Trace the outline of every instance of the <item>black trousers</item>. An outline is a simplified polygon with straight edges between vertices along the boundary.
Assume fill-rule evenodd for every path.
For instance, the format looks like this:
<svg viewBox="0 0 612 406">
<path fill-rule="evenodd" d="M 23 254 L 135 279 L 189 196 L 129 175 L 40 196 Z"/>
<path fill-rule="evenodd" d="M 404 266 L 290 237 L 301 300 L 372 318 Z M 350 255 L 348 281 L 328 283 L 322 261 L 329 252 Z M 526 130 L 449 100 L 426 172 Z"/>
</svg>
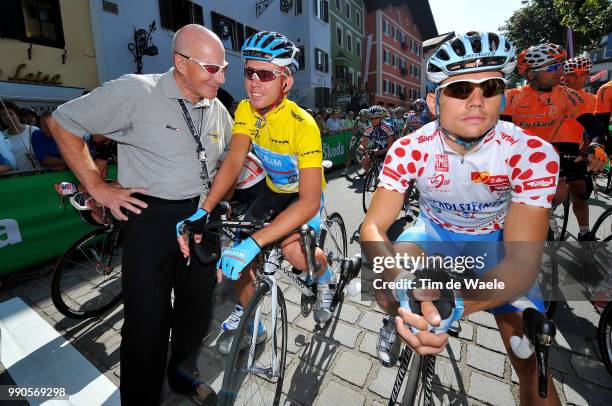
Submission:
<svg viewBox="0 0 612 406">
<path fill-rule="evenodd" d="M 164 204 L 148 202 L 149 206 L 140 215 L 132 214 L 125 225 L 122 277 L 124 312 L 124 323 L 121 331 L 122 339 L 120 350 L 120 371 L 121 375 L 120 390 L 122 405 L 159 405 L 166 366 L 169 335 L 172 328 L 171 356 L 168 370 L 170 386 L 177 390 L 187 390 L 185 382 L 173 381 L 175 367 L 189 359 L 193 359 L 191 367 L 195 367 L 195 356 L 209 326 L 212 308 L 212 293 L 215 283 L 215 264 L 202 265 L 194 256 L 188 269 L 179 248 L 176 238 L 175 224 L 195 212 L 197 206 L 196 202 Z M 174 287 L 174 307 L 171 303 L 171 291 Z M 181 384 L 184 388 L 175 388 Z"/>
</svg>

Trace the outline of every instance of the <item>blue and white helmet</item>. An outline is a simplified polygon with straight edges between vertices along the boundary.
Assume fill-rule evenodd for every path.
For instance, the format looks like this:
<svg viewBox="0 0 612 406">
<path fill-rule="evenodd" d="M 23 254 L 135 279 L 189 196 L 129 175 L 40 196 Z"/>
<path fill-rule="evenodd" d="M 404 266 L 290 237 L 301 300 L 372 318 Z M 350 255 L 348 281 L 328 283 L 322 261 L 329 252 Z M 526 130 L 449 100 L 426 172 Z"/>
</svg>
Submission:
<svg viewBox="0 0 612 406">
<path fill-rule="evenodd" d="M 241 49 L 242 56 L 246 60 L 260 60 L 270 62 L 281 67 L 288 67 L 293 74 L 299 67 L 297 59 L 300 51 L 291 41 L 281 34 L 275 32 L 263 31 L 251 36 L 245 41 Z"/>
<path fill-rule="evenodd" d="M 429 58 L 427 65 L 427 79 L 435 83 L 439 83 L 452 76 L 483 71 L 501 71 L 505 76 L 513 71 L 517 62 L 514 46 L 503 36 L 497 33 L 472 31 L 457 36 L 446 42 Z"/>
</svg>

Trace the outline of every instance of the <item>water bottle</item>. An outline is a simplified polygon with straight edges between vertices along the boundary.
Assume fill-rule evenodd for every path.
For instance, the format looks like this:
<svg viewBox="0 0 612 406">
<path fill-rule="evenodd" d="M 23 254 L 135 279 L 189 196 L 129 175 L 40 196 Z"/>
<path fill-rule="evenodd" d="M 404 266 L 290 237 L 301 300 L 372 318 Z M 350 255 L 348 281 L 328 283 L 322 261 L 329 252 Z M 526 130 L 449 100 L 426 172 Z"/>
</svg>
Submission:
<svg viewBox="0 0 612 406">
<path fill-rule="evenodd" d="M 302 273 L 297 277 L 301 280 L 307 285 L 309 285 L 311 284 L 313 280 L 310 276 L 308 271 L 302 271 Z"/>
</svg>

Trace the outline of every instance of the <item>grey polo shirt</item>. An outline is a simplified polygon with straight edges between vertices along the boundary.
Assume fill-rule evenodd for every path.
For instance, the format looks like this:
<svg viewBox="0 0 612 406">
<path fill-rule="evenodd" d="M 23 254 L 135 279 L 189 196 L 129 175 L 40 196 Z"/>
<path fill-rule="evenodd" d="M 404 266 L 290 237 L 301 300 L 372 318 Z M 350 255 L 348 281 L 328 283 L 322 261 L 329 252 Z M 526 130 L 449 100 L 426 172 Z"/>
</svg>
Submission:
<svg viewBox="0 0 612 406">
<path fill-rule="evenodd" d="M 201 126 L 201 142 L 206 151 L 208 160 L 207 167 L 211 178 L 216 174 L 218 156 L 229 147 L 233 122 L 230 115 L 217 98 L 211 100 L 203 99 L 194 105 L 182 95 L 175 82 L 172 68 L 164 74 L 142 75 L 129 74 L 104 84 L 87 95 L 61 105 L 52 115 L 63 128 L 82 138 L 86 133 L 103 135 L 118 142 L 118 179 L 122 186 L 128 188 L 145 188 L 148 195 L 166 199 L 178 200 L 200 195 L 203 189 L 200 177 L 201 165 L 197 157 L 195 142 L 187 126 L 178 102 L 179 98 L 184 99 L 197 129 Z"/>
</svg>

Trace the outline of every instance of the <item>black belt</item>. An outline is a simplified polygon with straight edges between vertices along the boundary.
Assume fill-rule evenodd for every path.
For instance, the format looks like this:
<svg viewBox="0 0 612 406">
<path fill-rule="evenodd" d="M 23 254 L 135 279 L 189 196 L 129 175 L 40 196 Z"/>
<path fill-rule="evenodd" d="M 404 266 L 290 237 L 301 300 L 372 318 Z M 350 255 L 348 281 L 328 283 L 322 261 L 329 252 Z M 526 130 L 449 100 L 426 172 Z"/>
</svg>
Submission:
<svg viewBox="0 0 612 406">
<path fill-rule="evenodd" d="M 198 202 L 200 197 L 199 195 L 190 198 L 178 200 L 165 199 L 147 195 L 135 193 L 132 196 L 146 203 L 155 204 L 167 205 L 172 204 L 176 204 L 187 203 Z"/>
</svg>

